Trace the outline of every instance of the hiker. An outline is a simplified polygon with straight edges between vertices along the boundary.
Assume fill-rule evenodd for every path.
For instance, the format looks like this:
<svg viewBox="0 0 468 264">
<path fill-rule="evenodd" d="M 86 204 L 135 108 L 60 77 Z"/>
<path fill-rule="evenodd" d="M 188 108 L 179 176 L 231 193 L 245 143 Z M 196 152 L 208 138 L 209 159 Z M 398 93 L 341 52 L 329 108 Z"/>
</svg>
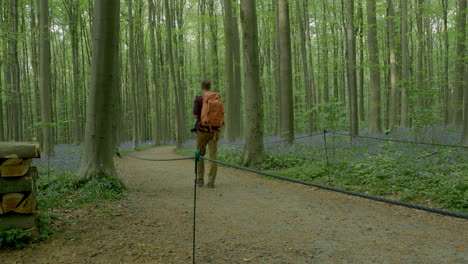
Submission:
<svg viewBox="0 0 468 264">
<path fill-rule="evenodd" d="M 196 97 L 194 101 L 194 105 L 193 114 L 197 121 L 194 129 L 197 133 L 197 148 L 200 149 L 201 156 L 205 156 L 207 144 L 209 148 L 210 159 L 216 159 L 217 151 L 217 143 L 220 132 L 221 134 L 221 129 L 224 124 L 224 105 L 218 92 L 210 92 L 211 84 L 208 80 L 201 81 L 201 95 Z M 210 171 L 209 171 L 207 187 L 214 188 L 214 184 L 217 172 L 217 164 L 211 161 Z M 200 159 L 197 170 L 198 170 L 198 178 L 197 183 L 200 187 L 204 185 L 204 160 Z"/>
</svg>

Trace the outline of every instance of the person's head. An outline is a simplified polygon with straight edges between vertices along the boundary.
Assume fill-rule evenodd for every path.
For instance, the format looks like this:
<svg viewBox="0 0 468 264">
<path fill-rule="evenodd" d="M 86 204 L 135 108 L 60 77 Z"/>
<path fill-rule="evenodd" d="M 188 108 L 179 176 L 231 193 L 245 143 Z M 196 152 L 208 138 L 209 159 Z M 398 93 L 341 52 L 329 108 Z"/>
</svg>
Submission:
<svg viewBox="0 0 468 264">
<path fill-rule="evenodd" d="M 208 80 L 203 80 L 201 83 L 201 87 L 202 91 L 209 91 L 211 88 L 211 82 Z"/>
</svg>

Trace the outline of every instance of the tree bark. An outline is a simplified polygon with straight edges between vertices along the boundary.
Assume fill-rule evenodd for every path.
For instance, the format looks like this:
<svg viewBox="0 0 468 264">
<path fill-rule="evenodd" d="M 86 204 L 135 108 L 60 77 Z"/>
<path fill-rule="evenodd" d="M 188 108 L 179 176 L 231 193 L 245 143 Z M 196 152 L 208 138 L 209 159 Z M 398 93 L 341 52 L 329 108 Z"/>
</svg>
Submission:
<svg viewBox="0 0 468 264">
<path fill-rule="evenodd" d="M 409 112 L 408 97 L 408 90 L 411 84 L 411 79 L 409 67 L 410 63 L 409 53 L 408 38 L 408 18 L 407 20 L 408 11 L 407 0 L 401 0 L 401 73 L 402 77 L 401 101 L 401 108 L 400 127 L 405 128 L 410 126 Z"/>
<path fill-rule="evenodd" d="M 306 97 L 306 109 L 305 107 L 306 112 L 310 112 L 313 106 L 312 103 L 312 82 L 311 78 L 313 75 L 309 70 L 308 58 L 306 45 L 307 43 L 306 33 L 306 29 L 308 22 L 306 22 L 306 18 L 301 14 L 301 9 L 299 1 L 296 1 L 296 15 L 298 22 L 299 28 L 300 42 L 300 46 L 302 59 L 302 63 L 304 78 L 304 86 Z M 313 129 L 311 114 L 308 119 L 309 125 L 308 124 L 309 133 L 313 133 L 312 127 Z M 303 5 L 303 10 L 305 7 Z M 304 15 L 306 12 L 304 10 Z"/>
<path fill-rule="evenodd" d="M 52 105 L 50 93 L 50 44 L 49 33 L 50 29 L 49 24 L 49 11 L 48 0 L 39 0 L 39 40 L 39 85 L 40 91 L 41 111 L 43 130 L 43 151 L 45 156 L 54 156 L 54 142 L 53 131 L 51 126 L 52 120 Z"/>
<path fill-rule="evenodd" d="M 160 116 L 160 105 L 159 101 L 160 97 L 160 88 L 158 82 L 158 67 L 157 69 L 158 64 L 156 48 L 156 44 L 155 29 L 156 25 L 155 20 L 155 6 L 153 0 L 148 0 L 148 21 L 150 29 L 150 41 L 151 53 L 152 75 L 151 79 L 154 87 L 154 100 L 153 98 L 154 106 L 154 115 L 153 138 L 154 142 L 155 140 L 155 145 L 160 145 L 161 141 Z"/>
<path fill-rule="evenodd" d="M 389 129 L 395 128 L 398 124 L 398 108 L 399 104 L 398 99 L 397 73 L 395 40 L 394 9 L 393 4 L 393 0 L 387 0 L 388 17 L 387 18 L 388 25 L 389 45 L 389 50 L 390 72 L 390 86 L 389 111 Z"/>
<path fill-rule="evenodd" d="M 236 138 L 232 133 L 234 128 L 239 124 L 234 124 L 234 120 L 233 118 L 236 113 L 234 100 L 233 73 L 233 18 L 232 13 L 233 9 L 232 4 L 232 0 L 224 0 L 224 33 L 225 55 L 225 77 L 226 105 L 225 132 L 225 139 L 229 142 L 233 142 Z"/>
<path fill-rule="evenodd" d="M 258 27 L 256 10 L 256 0 L 241 0 L 241 17 L 243 33 L 245 84 L 245 96 L 246 122 L 245 143 L 243 155 L 243 165 L 248 166 L 262 162 L 264 158 L 263 131 L 262 93 L 259 77 Z"/>
<path fill-rule="evenodd" d="M 367 0 L 367 6 L 368 34 L 369 63 L 370 77 L 370 91 L 369 114 L 369 133 L 373 134 L 377 133 L 381 131 L 381 125 L 380 86 L 380 72 L 379 55 L 377 35 L 376 12 L 376 0 Z"/>
<path fill-rule="evenodd" d="M 292 76 L 291 53 L 291 38 L 290 33 L 289 10 L 289 5 L 288 0 L 279 0 L 278 5 L 279 19 L 278 23 L 279 29 L 278 35 L 279 39 L 280 66 L 280 77 L 281 103 L 282 105 L 280 114 L 281 124 L 282 124 L 280 133 L 282 138 L 286 139 L 289 144 L 292 144 L 294 140 L 294 104 L 293 99 Z"/>
<path fill-rule="evenodd" d="M 113 127 L 114 117 L 113 112 L 116 96 L 119 91 L 119 80 L 120 76 L 119 69 L 120 15 L 120 2 L 112 0 L 95 0 L 93 26 L 93 52 L 89 98 L 87 110 L 86 128 L 80 173 L 80 177 L 87 180 L 103 178 L 104 177 L 116 177 L 116 173 L 113 156 L 114 154 L 113 137 L 112 135 L 118 131 L 113 131 Z"/>
<path fill-rule="evenodd" d="M 452 125 L 457 126 L 463 124 L 463 109 L 464 111 L 463 103 L 465 97 L 465 105 L 468 101 L 468 95 L 463 96 L 464 91 L 464 87 L 466 84 L 464 79 L 466 59 L 466 49 L 465 45 L 466 41 L 466 14 L 467 4 L 466 0 L 458 0 L 457 20 L 457 24 L 456 45 L 456 56 L 454 76 L 454 82 L 453 105 L 454 108 L 452 120 Z M 465 120 L 468 119 L 467 115 L 465 115 Z"/>
<path fill-rule="evenodd" d="M 129 38 L 129 62 L 130 74 L 129 72 L 130 80 L 130 85 L 132 105 L 132 145 L 133 149 L 137 149 L 140 141 L 140 128 L 138 123 L 139 107 L 137 103 L 137 78 L 136 61 L 135 40 L 134 25 L 133 0 L 129 0 L 128 2 Z"/>
<path fill-rule="evenodd" d="M 232 117 L 235 126 L 231 129 L 232 134 L 234 138 L 240 138 L 242 133 L 243 124 L 242 119 L 242 89 L 241 66 L 240 41 L 238 20 L 239 14 L 237 7 L 233 15 L 233 63 L 234 67 L 233 88 L 234 88 L 233 95 L 234 110 L 235 112 Z M 234 4 L 238 0 L 233 0 Z"/>
<path fill-rule="evenodd" d="M 355 42 L 354 21 L 354 0 L 347 0 L 347 6 L 346 13 L 347 21 L 346 25 L 347 47 L 347 66 L 349 97 L 350 129 L 350 133 L 354 136 L 359 134 L 358 106 L 357 99 L 357 87 L 356 64 L 356 46 Z"/>
<path fill-rule="evenodd" d="M 176 79 L 175 66 L 172 44 L 172 18 L 171 11 L 168 0 L 165 0 L 166 16 L 167 40 L 167 52 L 169 67 L 171 81 L 171 85 L 173 89 L 174 100 L 175 116 L 176 148 L 181 148 L 183 143 L 183 136 L 184 130 L 183 121 L 181 113 L 183 110 L 179 104 L 180 101 L 179 96 L 179 92 Z"/>
</svg>

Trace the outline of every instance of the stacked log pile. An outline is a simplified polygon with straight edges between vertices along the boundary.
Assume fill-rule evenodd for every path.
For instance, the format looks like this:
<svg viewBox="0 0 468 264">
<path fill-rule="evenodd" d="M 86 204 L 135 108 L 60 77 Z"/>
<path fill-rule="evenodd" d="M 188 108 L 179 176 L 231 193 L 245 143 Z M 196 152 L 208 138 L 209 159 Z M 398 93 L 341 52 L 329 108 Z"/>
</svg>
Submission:
<svg viewBox="0 0 468 264">
<path fill-rule="evenodd" d="M 18 143 L 0 143 L 0 231 L 8 229 L 12 227 L 29 231 L 32 236 L 37 236 L 38 233 L 37 228 L 37 181 L 38 173 L 36 168 L 31 166 L 33 158 L 39 158 L 40 154 L 39 149 L 37 144 Z"/>
</svg>

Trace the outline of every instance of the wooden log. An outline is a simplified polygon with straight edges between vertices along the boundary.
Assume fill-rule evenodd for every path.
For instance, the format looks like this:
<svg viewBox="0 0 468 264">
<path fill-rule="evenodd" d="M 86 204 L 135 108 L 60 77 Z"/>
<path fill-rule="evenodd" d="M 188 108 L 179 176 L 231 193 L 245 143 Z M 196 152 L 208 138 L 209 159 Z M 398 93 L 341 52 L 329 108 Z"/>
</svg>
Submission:
<svg viewBox="0 0 468 264">
<path fill-rule="evenodd" d="M 35 191 L 34 188 L 33 178 L 34 176 L 30 173 L 23 177 L 0 177 L 0 194 L 12 193 L 27 192 L 31 192 Z M 36 172 L 38 171 L 34 172 L 32 173 L 38 173 Z"/>
<path fill-rule="evenodd" d="M 4 165 L 0 166 L 0 177 L 18 177 L 26 175 L 29 169 L 29 165 L 24 165 L 6 166 L 2 166 Z"/>
<path fill-rule="evenodd" d="M 37 143 L 28 143 L 6 142 L 0 142 L 0 158 L 39 158 L 40 156 L 39 144 Z"/>
<path fill-rule="evenodd" d="M 0 216 L 0 231 L 5 230 L 11 227 L 17 228 L 20 229 L 28 229 L 35 228 L 37 225 L 37 213 L 35 213 L 27 215 L 23 215 L 12 213 L 8 213 L 10 214 L 5 214 Z"/>
<path fill-rule="evenodd" d="M 21 164 L 23 161 L 23 159 L 18 159 L 14 158 L 16 159 L 3 159 L 2 158 L 3 162 L 0 162 L 0 165 L 5 166 L 13 166 Z"/>
<path fill-rule="evenodd" d="M 7 193 L 9 194 L 4 194 L 2 197 L 2 206 L 4 213 L 7 213 L 16 209 L 24 197 L 24 194 L 20 193 Z"/>
<path fill-rule="evenodd" d="M 24 214 L 30 214 L 36 211 L 37 211 L 37 200 L 34 194 L 31 193 L 28 197 L 21 202 L 13 211 L 17 213 Z"/>
</svg>

